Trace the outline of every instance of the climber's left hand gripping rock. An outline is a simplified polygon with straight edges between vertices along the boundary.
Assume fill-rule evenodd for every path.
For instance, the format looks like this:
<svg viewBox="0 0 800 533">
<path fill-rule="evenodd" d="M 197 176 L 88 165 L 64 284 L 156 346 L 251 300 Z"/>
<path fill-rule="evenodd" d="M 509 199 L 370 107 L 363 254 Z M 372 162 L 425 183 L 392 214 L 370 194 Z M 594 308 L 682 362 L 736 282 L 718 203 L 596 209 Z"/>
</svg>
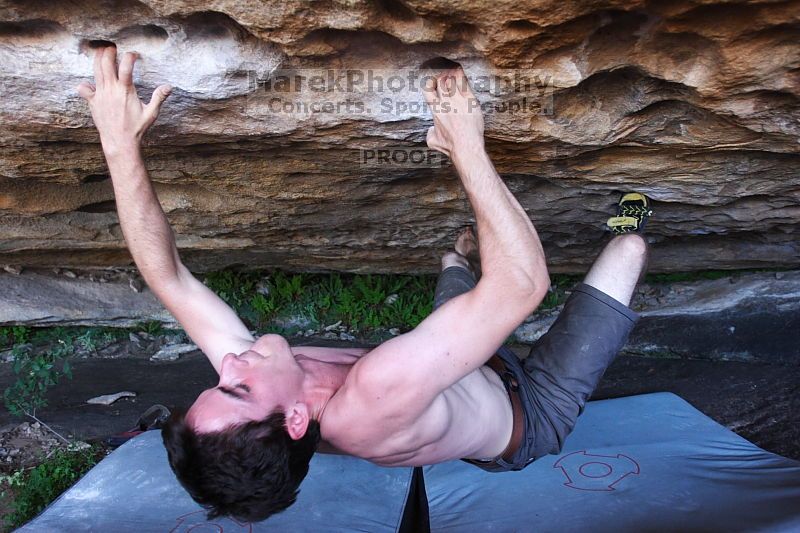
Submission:
<svg viewBox="0 0 800 533">
<path fill-rule="evenodd" d="M 434 124 L 428 131 L 426 140 L 429 148 L 442 152 L 452 159 L 458 159 L 461 155 L 470 156 L 484 152 L 484 122 L 481 108 L 469 85 L 469 81 L 461 67 L 440 72 L 436 77 L 427 78 L 423 92 L 427 105 L 431 108 Z"/>
<path fill-rule="evenodd" d="M 103 48 L 95 49 L 94 62 L 95 85 L 85 82 L 77 86 L 78 94 L 88 102 L 94 122 L 99 132 L 103 149 L 106 155 L 114 155 L 139 148 L 143 135 L 156 119 L 161 105 L 173 88 L 168 85 L 162 85 L 156 88 L 148 104 L 143 104 L 137 95 L 133 82 L 133 67 L 139 55 L 135 52 L 125 52 L 117 68 L 115 46 L 109 46 Z"/>
</svg>

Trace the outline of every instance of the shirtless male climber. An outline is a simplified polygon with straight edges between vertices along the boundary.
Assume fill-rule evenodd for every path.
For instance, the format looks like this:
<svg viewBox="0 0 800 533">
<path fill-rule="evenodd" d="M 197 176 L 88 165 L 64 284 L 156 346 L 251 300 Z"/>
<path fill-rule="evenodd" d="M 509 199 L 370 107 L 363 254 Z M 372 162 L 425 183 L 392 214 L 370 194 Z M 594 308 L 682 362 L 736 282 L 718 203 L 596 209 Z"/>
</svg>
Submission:
<svg viewBox="0 0 800 533">
<path fill-rule="evenodd" d="M 454 251 L 444 255 L 432 313 L 413 330 L 371 349 L 307 347 L 291 347 L 282 336 L 269 334 L 255 339 L 233 311 L 182 265 L 171 229 L 153 190 L 139 145 L 171 88 L 158 86 L 149 104 L 140 103 L 131 80 L 136 54 L 125 53 L 117 67 L 115 47 L 106 47 L 95 52 L 94 67 L 96 87 L 82 82 L 77 91 L 89 103 L 111 174 L 121 227 L 132 257 L 150 288 L 209 359 L 219 374 L 219 385 L 204 391 L 184 416 L 175 415 L 162 431 L 172 469 L 191 496 L 209 510 L 209 516 L 229 515 L 244 521 L 259 521 L 292 505 L 315 450 L 334 450 L 387 466 L 420 466 L 461 458 L 491 472 L 521 469 L 544 454 L 558 453 L 603 373 L 623 345 L 639 316 L 627 307 L 645 265 L 647 246 L 639 231 L 650 213 L 645 196 L 626 194 L 609 224 L 621 234 L 612 238 L 581 283 L 576 286 L 551 329 L 535 343 L 528 358 L 521 360 L 502 344 L 521 322 L 536 309 L 550 288 L 542 245 L 529 218 L 496 172 L 484 148 L 483 118 L 461 68 L 440 72 L 424 93 L 435 118 L 426 143 L 451 157 L 475 213 L 479 240 L 469 230 L 458 239 Z M 478 247 L 481 276 L 477 283 L 466 257 Z"/>
</svg>

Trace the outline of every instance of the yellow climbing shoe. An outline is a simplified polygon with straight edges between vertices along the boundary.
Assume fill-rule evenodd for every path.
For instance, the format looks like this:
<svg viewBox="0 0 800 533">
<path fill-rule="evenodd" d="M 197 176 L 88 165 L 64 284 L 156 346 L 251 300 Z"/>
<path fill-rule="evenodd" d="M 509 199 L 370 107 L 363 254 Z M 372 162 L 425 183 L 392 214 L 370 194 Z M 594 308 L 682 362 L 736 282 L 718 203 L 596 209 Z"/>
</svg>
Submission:
<svg viewBox="0 0 800 533">
<path fill-rule="evenodd" d="M 618 203 L 616 216 L 609 218 L 606 223 L 613 233 L 618 234 L 623 234 L 633 232 L 643 232 L 645 226 L 648 219 L 652 214 L 648 198 L 643 194 L 636 192 L 631 192 L 623 195 Z"/>
</svg>

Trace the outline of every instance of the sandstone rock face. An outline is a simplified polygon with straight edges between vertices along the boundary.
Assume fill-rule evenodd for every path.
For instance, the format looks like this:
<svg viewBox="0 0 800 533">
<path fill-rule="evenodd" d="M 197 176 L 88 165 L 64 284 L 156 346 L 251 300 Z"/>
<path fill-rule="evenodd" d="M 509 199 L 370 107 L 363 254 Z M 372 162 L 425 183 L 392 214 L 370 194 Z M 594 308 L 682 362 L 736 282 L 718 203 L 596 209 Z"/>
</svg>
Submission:
<svg viewBox="0 0 800 533">
<path fill-rule="evenodd" d="M 50 326 L 92 326 L 133 327 L 144 322 L 154 320 L 172 328 L 179 327 L 173 316 L 160 304 L 148 288 L 136 293 L 125 280 L 112 280 L 106 283 L 99 283 L 84 279 L 73 279 L 41 273 L 26 272 L 20 275 L 0 274 L 0 293 L 2 297 L 0 308 L 0 325 L 19 325 L 45 327 Z"/>
<path fill-rule="evenodd" d="M 187 265 L 198 271 L 234 266 L 320 270 L 430 272 L 472 213 L 450 165 L 377 164 L 369 149 L 422 148 L 431 115 L 419 107 L 424 98 L 408 78 L 425 62 L 442 56 L 460 62 L 473 82 L 494 81 L 475 88 L 480 102 L 491 107 L 487 119 L 487 146 L 497 167 L 538 228 L 553 271 L 582 271 L 604 240 L 603 224 L 620 190 L 639 189 L 654 198 L 656 215 L 650 224 L 653 271 L 800 265 L 800 2 L 619 1 L 446 2 L 439 0 L 317 1 L 141 0 L 47 2 L 4 0 L 0 2 L 0 262 L 19 265 L 100 267 L 130 265 L 116 215 L 111 184 L 91 117 L 74 86 L 92 77 L 91 47 L 104 40 L 141 53 L 134 79 L 144 99 L 160 83 L 176 87 L 146 139 L 147 164 Z M 384 87 L 299 84 L 284 91 L 277 83 L 288 74 L 349 73 L 387 80 Z M 498 81 L 515 77 L 536 83 L 511 87 Z M 387 81 L 395 73 L 405 81 L 392 89 Z"/>
</svg>

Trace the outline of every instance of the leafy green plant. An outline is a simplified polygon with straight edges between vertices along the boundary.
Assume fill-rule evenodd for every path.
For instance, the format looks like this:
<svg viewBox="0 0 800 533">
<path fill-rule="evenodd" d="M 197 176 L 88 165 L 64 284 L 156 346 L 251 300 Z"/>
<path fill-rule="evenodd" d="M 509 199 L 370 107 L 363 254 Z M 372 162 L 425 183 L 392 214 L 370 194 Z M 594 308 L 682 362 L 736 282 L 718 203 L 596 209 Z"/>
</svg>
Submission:
<svg viewBox="0 0 800 533">
<path fill-rule="evenodd" d="M 387 296 L 384 287 L 385 283 L 382 283 L 382 278 L 377 277 L 375 278 L 371 275 L 354 277 L 353 284 L 357 297 L 364 301 L 368 305 L 375 306 L 384 302 Z"/>
<path fill-rule="evenodd" d="M 3 395 L 5 407 L 13 416 L 26 416 L 38 422 L 66 443 L 65 438 L 38 418 L 36 414 L 37 410 L 47 405 L 46 392 L 59 381 L 62 376 L 72 377 L 71 368 L 66 358 L 74 352 L 73 344 L 63 328 L 58 327 L 37 332 L 34 336 L 34 342 L 50 342 L 46 350 L 36 352 L 23 345 L 17 344 L 12 349 L 13 359 L 13 371 L 17 377 L 16 381 L 6 388 Z"/>
<path fill-rule="evenodd" d="M 279 271 L 272 278 L 270 284 L 274 289 L 276 297 L 285 304 L 299 300 L 302 296 L 304 291 L 303 285 L 305 280 L 303 275 L 299 274 L 295 274 L 291 276 Z"/>
<path fill-rule="evenodd" d="M 11 528 L 19 527 L 37 515 L 51 502 L 71 486 L 102 458 L 103 452 L 101 448 L 95 446 L 80 450 L 64 449 L 57 450 L 40 464 L 32 469 L 21 469 L 10 475 L 0 477 L 0 482 L 3 486 L 3 497 L 12 497 L 10 505 L 12 511 L 5 517 L 7 526 Z"/>
<path fill-rule="evenodd" d="M 237 312 L 243 320 L 252 326 L 262 324 L 265 319 L 257 309 L 269 309 L 268 299 L 260 299 L 254 300 L 257 290 L 260 277 L 257 273 L 243 273 L 231 271 L 211 272 L 205 276 L 204 283 Z"/>
<path fill-rule="evenodd" d="M 23 326 L 7 326 L 3 327 L 0 327 L 0 346 L 4 346 L 18 344 L 23 344 L 28 342 L 30 338 L 30 328 Z"/>
<path fill-rule="evenodd" d="M 557 307 L 565 302 L 567 297 L 567 291 L 572 289 L 578 283 L 581 278 L 580 276 L 564 274 L 554 274 L 550 276 L 551 280 L 551 284 L 548 292 L 539 307 L 540 310 L 545 310 Z"/>
<path fill-rule="evenodd" d="M 251 297 L 250 304 L 251 307 L 258 316 L 258 322 L 262 322 L 272 317 L 277 309 L 277 305 L 274 299 L 268 297 L 261 293 L 257 293 Z"/>
<path fill-rule="evenodd" d="M 364 332 L 378 328 L 398 327 L 409 328 L 417 324 L 430 312 L 433 287 L 433 277 L 394 275 L 289 274 L 278 270 L 270 274 L 224 271 L 207 275 L 206 284 L 222 298 L 251 326 L 263 331 L 289 332 L 271 322 L 277 319 L 285 320 L 299 315 L 312 324 L 330 324 L 341 322 L 350 329 Z M 396 295 L 394 302 L 387 304 L 386 298 L 391 295 Z M 419 293 L 411 298 L 410 293 Z M 399 297 L 404 294 L 409 294 L 404 298 Z"/>
<path fill-rule="evenodd" d="M 106 346 L 115 340 L 126 334 L 126 330 L 90 327 L 75 333 L 75 342 L 85 350 L 97 353 L 98 349 Z M 160 328 L 160 323 L 154 322 Z"/>
<path fill-rule="evenodd" d="M 248 301 L 249 297 L 255 290 L 259 276 L 253 273 L 239 273 L 231 271 L 220 271 L 207 274 L 205 278 L 205 284 L 225 301 L 235 309 L 241 309 L 244 304 Z"/>
<path fill-rule="evenodd" d="M 134 330 L 139 332 L 143 332 L 153 336 L 156 336 L 163 333 L 164 329 L 162 323 L 158 321 L 154 320 L 150 321 L 141 322 L 135 326 Z"/>
<path fill-rule="evenodd" d="M 362 304 L 350 287 L 345 287 L 337 294 L 331 295 L 334 299 L 334 303 L 333 307 L 334 317 L 351 324 L 356 328 L 362 308 Z"/>
<path fill-rule="evenodd" d="M 291 274 L 280 271 L 269 273 L 225 271 L 208 275 L 207 284 L 214 289 L 253 327 L 261 331 L 288 332 L 272 322 L 278 319 L 278 324 L 294 316 L 303 316 L 311 322 L 326 325 L 340 322 L 350 330 L 366 336 L 377 330 L 384 330 L 395 327 L 405 330 L 412 329 L 431 313 L 433 293 L 436 280 L 435 276 L 395 275 L 311 274 Z M 543 311 L 563 305 L 569 291 L 583 276 L 568 274 L 552 274 L 551 288 L 540 307 Z M 659 275 L 653 277 L 653 281 L 679 281 L 693 279 L 714 279 L 730 273 L 720 271 Z"/>
<path fill-rule="evenodd" d="M 32 353 L 17 346 L 13 349 L 14 358 L 13 367 L 17 380 L 4 391 L 4 402 L 7 409 L 15 416 L 26 415 L 36 419 L 36 410 L 47 405 L 45 394 L 48 389 L 57 383 L 64 374 L 71 379 L 72 375 L 69 362 L 64 359 L 74 351 L 72 344 L 59 337 L 51 346 L 49 350 L 41 353 Z"/>
<path fill-rule="evenodd" d="M 92 330 L 87 330 L 82 334 L 78 336 L 76 340 L 82 347 L 88 351 L 96 352 L 98 345 L 98 340 L 97 335 L 93 334 Z"/>
<path fill-rule="evenodd" d="M 400 327 L 404 329 L 413 329 L 432 312 L 432 298 L 419 294 L 409 293 L 411 294 L 400 294 L 394 303 L 386 307 L 385 313 L 386 317 L 385 322 L 386 324 Z"/>
<path fill-rule="evenodd" d="M 30 328 L 23 326 L 12 326 L 11 331 L 15 344 L 23 344 L 29 342 L 30 332 Z"/>
</svg>

